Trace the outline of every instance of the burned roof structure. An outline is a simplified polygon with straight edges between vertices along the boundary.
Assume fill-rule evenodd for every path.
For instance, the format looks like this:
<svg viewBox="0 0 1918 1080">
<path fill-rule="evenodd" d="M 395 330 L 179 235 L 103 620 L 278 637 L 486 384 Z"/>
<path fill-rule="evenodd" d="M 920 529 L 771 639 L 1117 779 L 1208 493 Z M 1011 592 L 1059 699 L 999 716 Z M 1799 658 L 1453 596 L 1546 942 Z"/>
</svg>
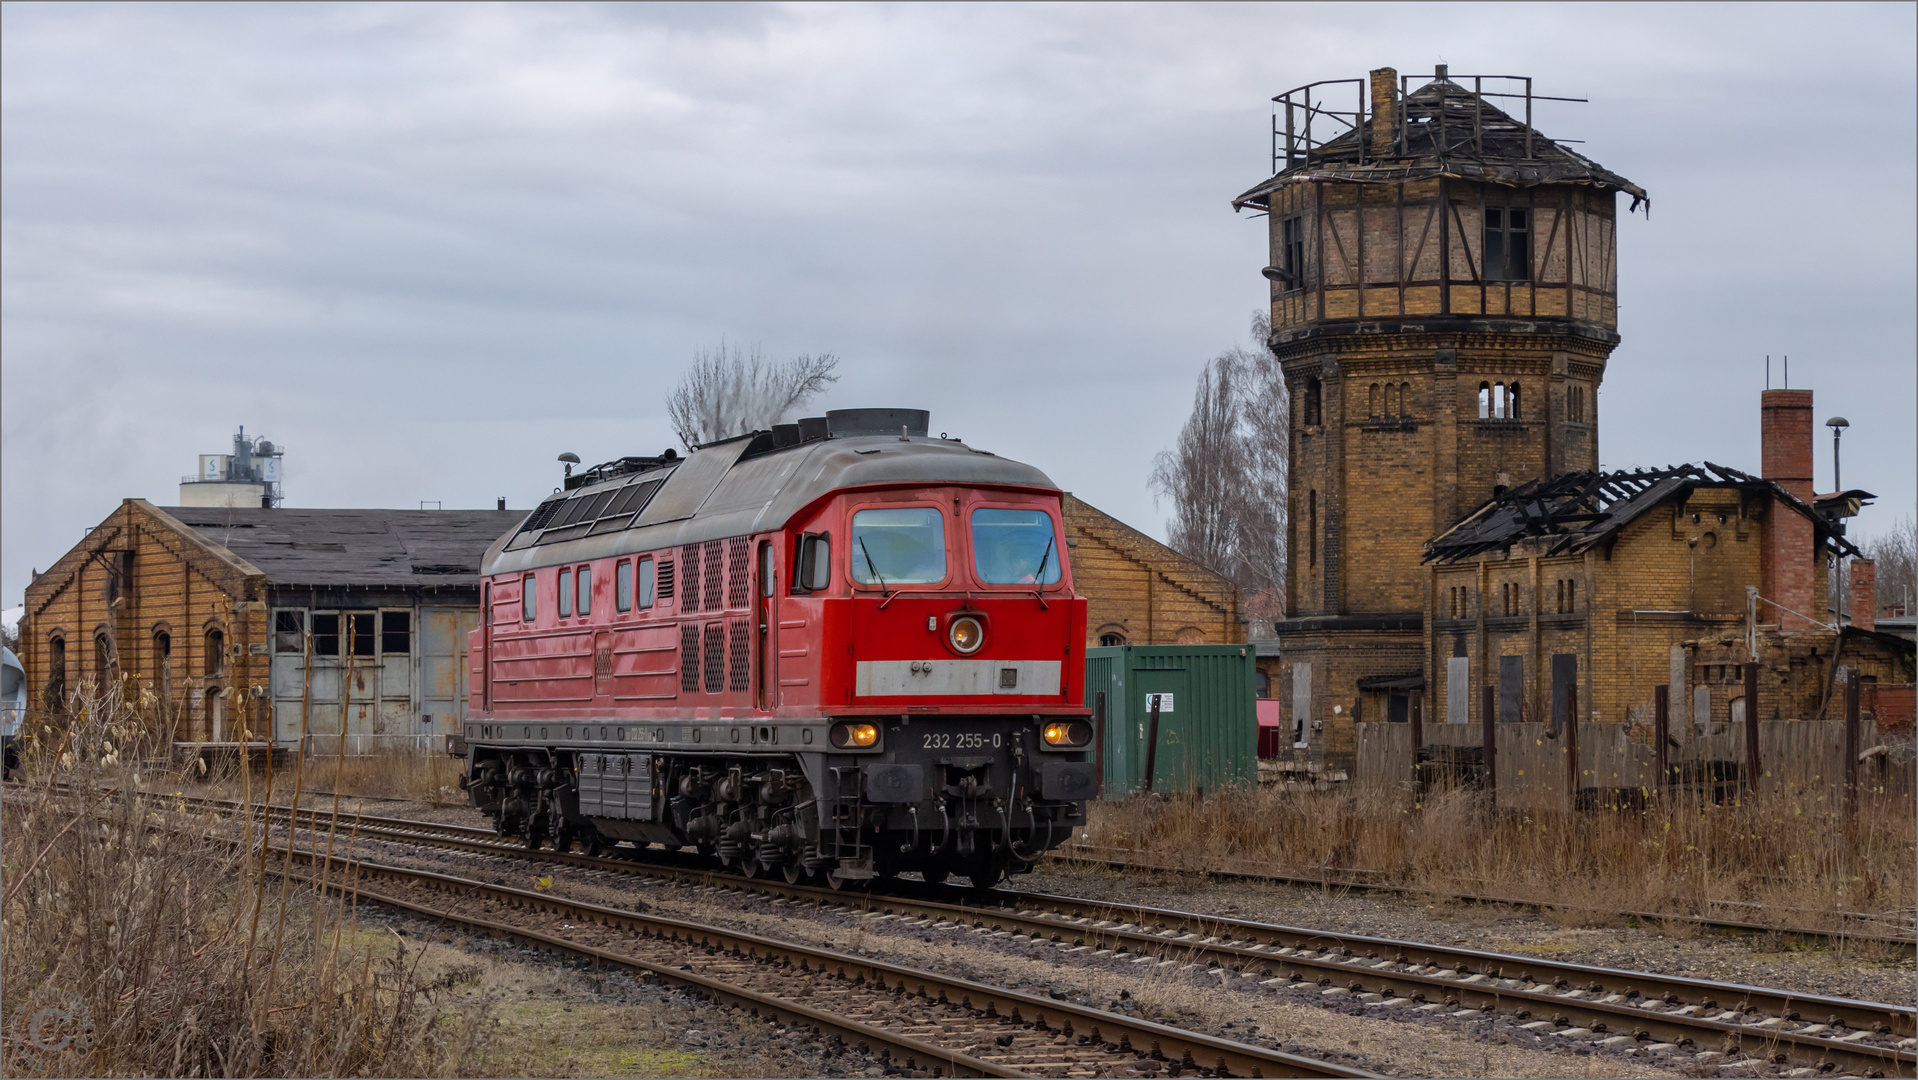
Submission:
<svg viewBox="0 0 1918 1080">
<path fill-rule="evenodd" d="M 1634 210 L 1650 202 L 1645 189 L 1539 132 L 1530 124 L 1535 101 L 1583 101 L 1533 94 L 1530 76 L 1452 76 L 1439 64 L 1433 82 L 1408 93 L 1410 78 L 1381 69 L 1397 86 L 1373 87 L 1373 108 L 1368 116 L 1364 79 L 1325 80 L 1290 90 L 1274 98 L 1273 176 L 1233 199 L 1233 207 L 1269 209 L 1273 193 L 1291 185 L 1305 183 L 1395 183 L 1442 177 L 1517 187 L 1575 183 L 1630 194 Z M 1357 106 L 1351 110 L 1338 110 L 1331 87 L 1357 85 Z M 1492 98 L 1522 103 L 1523 121 L 1489 102 Z"/>
<path fill-rule="evenodd" d="M 170 507 L 160 512 L 190 530 L 212 547 L 225 549 L 263 573 L 274 585 L 442 588 L 452 586 L 477 589 L 479 563 L 488 546 L 527 516 L 525 511 Z"/>
<path fill-rule="evenodd" d="M 1488 553 L 1506 551 L 1519 541 L 1536 538 L 1545 541 L 1541 556 L 1578 553 L 1609 546 L 1629 524 L 1676 497 L 1681 498 L 1698 488 L 1738 489 L 1746 500 L 1770 499 L 1811 520 L 1817 544 L 1828 544 L 1844 555 L 1859 554 L 1831 520 L 1775 482 L 1709 462 L 1699 465 L 1607 472 L 1579 472 L 1528 483 L 1494 497 L 1449 530 L 1425 544 L 1424 562 L 1451 563 Z"/>
</svg>

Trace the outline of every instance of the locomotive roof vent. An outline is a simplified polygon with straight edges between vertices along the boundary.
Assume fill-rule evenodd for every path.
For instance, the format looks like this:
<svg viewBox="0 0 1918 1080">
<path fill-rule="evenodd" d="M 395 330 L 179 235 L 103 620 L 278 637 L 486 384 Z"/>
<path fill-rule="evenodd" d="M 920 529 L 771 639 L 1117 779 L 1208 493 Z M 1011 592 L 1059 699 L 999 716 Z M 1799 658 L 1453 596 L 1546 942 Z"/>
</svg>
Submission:
<svg viewBox="0 0 1918 1080">
<path fill-rule="evenodd" d="M 773 442 L 773 449 L 777 450 L 800 444 L 802 440 L 800 425 L 796 423 L 773 424 L 771 431 Z"/>
<path fill-rule="evenodd" d="M 829 435 L 827 419 L 823 417 L 808 417 L 799 419 L 796 423 L 799 430 L 802 442 L 808 442 L 826 439 Z"/>
<path fill-rule="evenodd" d="M 929 410 L 888 408 L 830 410 L 825 417 L 825 423 L 831 437 L 898 435 L 903 427 L 908 435 L 926 437 L 929 430 Z"/>
</svg>

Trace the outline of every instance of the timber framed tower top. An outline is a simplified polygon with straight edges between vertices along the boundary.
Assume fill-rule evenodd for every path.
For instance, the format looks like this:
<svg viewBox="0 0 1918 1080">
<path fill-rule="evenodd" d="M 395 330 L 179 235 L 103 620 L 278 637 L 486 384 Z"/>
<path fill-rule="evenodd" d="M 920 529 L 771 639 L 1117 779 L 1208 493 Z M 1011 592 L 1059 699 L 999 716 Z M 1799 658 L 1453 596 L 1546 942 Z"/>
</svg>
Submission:
<svg viewBox="0 0 1918 1080">
<path fill-rule="evenodd" d="M 1264 274 L 1272 283 L 1274 348 L 1336 334 L 1471 331 L 1570 334 L 1607 350 L 1617 342 L 1615 194 L 1630 194 L 1632 210 L 1650 204 L 1645 189 L 1535 130 L 1531 121 L 1535 102 L 1584 100 L 1538 95 L 1529 76 L 1452 76 L 1442 64 L 1431 81 L 1416 89 L 1389 67 L 1373 71 L 1367 79 L 1326 80 L 1289 90 L 1273 99 L 1272 176 L 1232 200 L 1236 210 L 1253 207 L 1270 213 L 1271 252 Z"/>
</svg>

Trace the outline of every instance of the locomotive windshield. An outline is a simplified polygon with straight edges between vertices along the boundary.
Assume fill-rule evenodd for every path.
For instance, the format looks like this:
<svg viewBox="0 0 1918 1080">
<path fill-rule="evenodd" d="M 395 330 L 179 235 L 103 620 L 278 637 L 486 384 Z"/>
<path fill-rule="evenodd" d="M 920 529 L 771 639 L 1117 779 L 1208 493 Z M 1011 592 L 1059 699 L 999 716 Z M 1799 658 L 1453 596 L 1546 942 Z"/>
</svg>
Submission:
<svg viewBox="0 0 1918 1080">
<path fill-rule="evenodd" d="M 909 584 L 941 583 L 947 576 L 944 528 L 940 511 L 929 506 L 860 510 L 853 517 L 850 559 L 853 579 L 860 583 L 886 587 Z"/>
<path fill-rule="evenodd" d="M 981 583 L 1004 584 L 1051 584 L 1059 581 L 1061 574 L 1061 554 L 1057 549 L 1052 520 L 1044 510 L 975 509 L 971 516 L 972 540 L 976 573 Z"/>
</svg>

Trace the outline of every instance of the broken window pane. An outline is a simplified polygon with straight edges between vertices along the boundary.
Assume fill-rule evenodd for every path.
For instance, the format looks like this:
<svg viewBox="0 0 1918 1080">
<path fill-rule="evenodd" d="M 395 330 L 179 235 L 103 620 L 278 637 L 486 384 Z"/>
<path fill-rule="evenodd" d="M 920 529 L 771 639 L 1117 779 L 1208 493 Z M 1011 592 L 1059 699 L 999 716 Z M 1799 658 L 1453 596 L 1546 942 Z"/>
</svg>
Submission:
<svg viewBox="0 0 1918 1080">
<path fill-rule="evenodd" d="M 411 652 L 410 612 L 402 611 L 382 611 L 381 616 L 381 652 L 404 655 Z"/>
<path fill-rule="evenodd" d="M 274 652 L 285 653 L 304 653 L 305 612 L 297 610 L 280 610 L 275 612 L 274 643 Z"/>
</svg>

